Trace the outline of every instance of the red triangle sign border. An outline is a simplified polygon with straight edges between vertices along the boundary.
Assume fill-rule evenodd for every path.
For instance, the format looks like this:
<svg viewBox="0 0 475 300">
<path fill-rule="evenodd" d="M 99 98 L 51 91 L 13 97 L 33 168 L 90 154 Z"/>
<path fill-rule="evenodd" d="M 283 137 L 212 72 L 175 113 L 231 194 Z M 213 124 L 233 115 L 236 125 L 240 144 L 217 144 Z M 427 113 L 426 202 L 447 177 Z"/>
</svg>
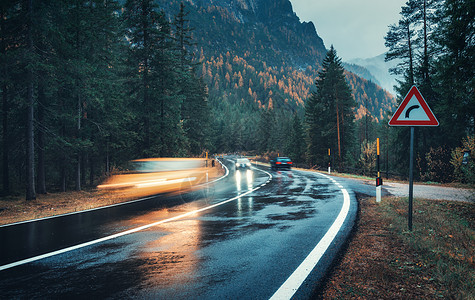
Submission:
<svg viewBox="0 0 475 300">
<path fill-rule="evenodd" d="M 388 123 L 391 126 L 438 126 L 439 123 L 435 116 L 427 104 L 424 98 L 415 85 L 413 85 L 404 99 L 401 103 L 392 117 Z M 429 120 L 398 120 L 400 116 L 405 109 L 409 102 L 414 95 L 423 109 Z"/>
</svg>

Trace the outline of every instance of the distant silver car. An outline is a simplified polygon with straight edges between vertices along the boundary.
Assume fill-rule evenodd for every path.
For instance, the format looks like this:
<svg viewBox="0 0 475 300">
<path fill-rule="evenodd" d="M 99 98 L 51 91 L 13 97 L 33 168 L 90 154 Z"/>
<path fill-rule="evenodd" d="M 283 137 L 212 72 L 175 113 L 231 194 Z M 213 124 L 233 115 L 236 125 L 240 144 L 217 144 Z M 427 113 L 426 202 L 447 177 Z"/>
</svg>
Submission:
<svg viewBox="0 0 475 300">
<path fill-rule="evenodd" d="M 235 168 L 236 170 L 245 169 L 249 169 L 251 168 L 251 164 L 249 160 L 246 158 L 238 158 L 235 164 Z"/>
</svg>

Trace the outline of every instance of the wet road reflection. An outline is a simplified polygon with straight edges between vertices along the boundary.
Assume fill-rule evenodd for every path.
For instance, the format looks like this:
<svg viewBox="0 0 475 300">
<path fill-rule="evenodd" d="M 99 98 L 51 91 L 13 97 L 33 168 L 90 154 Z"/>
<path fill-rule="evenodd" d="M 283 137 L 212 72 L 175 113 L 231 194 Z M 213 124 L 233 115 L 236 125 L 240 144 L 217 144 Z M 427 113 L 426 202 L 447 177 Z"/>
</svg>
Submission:
<svg viewBox="0 0 475 300">
<path fill-rule="evenodd" d="M 138 271 L 141 273 L 144 280 L 141 284 L 149 291 L 158 289 L 164 291 L 170 291 L 179 290 L 183 286 L 194 280 L 198 267 L 199 260 L 196 254 L 201 241 L 201 220 L 194 218 L 164 224 L 158 228 L 154 228 L 143 233 L 150 236 L 151 240 L 138 249 L 137 257 L 142 261 L 147 262 L 139 266 Z"/>
<path fill-rule="evenodd" d="M 254 200 L 252 196 L 248 196 L 250 197 L 245 197 L 243 200 L 241 197 L 237 199 L 237 215 L 238 217 L 242 217 L 245 215 L 251 215 L 253 211 L 253 200 Z"/>
<path fill-rule="evenodd" d="M 245 170 L 236 170 L 235 174 L 236 190 L 238 194 L 243 190 L 248 191 L 253 189 L 253 180 L 254 182 L 253 175 L 253 171 L 249 169 Z"/>
<path fill-rule="evenodd" d="M 252 191 L 267 181 L 269 177 L 266 172 L 253 169 L 247 170 L 231 171 L 229 176 L 211 189 L 211 193 L 203 194 L 197 200 L 163 208 L 156 208 L 120 218 L 106 224 L 82 230 L 109 231 L 111 227 L 128 229 L 156 223 L 163 220 L 186 214 L 184 218 L 176 219 L 88 247 L 0 272 L 0 298 L 63 298 L 70 297 L 176 299 L 262 299 L 269 298 L 300 263 L 331 225 L 341 206 L 339 190 L 324 178 L 293 171 L 272 172 L 273 181 L 257 190 Z M 193 213 L 208 206 L 213 207 L 203 212 Z M 221 201 L 226 204 L 217 206 Z"/>
</svg>

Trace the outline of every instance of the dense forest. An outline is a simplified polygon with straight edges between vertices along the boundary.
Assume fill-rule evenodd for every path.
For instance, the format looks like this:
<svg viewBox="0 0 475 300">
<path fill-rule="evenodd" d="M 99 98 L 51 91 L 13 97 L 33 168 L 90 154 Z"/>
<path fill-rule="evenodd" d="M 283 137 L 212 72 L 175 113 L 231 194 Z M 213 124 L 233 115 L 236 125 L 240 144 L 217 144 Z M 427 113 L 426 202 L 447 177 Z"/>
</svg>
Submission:
<svg viewBox="0 0 475 300">
<path fill-rule="evenodd" d="M 327 51 L 312 23 L 301 22 L 292 10 L 289 0 L 271 1 L 267 0 L 249 1 L 217 1 L 201 0 L 189 5 L 189 19 L 195 29 L 193 35 L 196 41 L 196 60 L 201 63 L 198 72 L 208 86 L 210 107 L 215 121 L 211 126 L 212 152 L 229 152 L 233 151 L 286 153 L 291 156 L 295 155 L 293 146 L 289 142 L 295 139 L 291 130 L 297 116 L 302 124 L 306 102 L 315 89 L 314 83 L 322 67 L 322 63 Z M 364 125 L 369 122 L 381 122 L 385 116 L 386 111 L 396 108 L 396 98 L 372 82 L 345 70 L 344 72 L 356 104 L 353 108 L 358 125 L 358 136 L 362 138 L 351 143 L 362 142 L 367 131 Z M 164 1 L 158 1 L 168 14 L 172 15 L 178 11 L 180 0 Z M 258 127 L 260 123 L 267 124 L 265 129 Z M 306 161 L 298 155 L 298 161 Z"/>
<path fill-rule="evenodd" d="M 474 155 L 475 109 L 475 2 L 468 0 L 409 0 L 401 9 L 399 22 L 390 26 L 385 38 L 388 49 L 386 60 L 398 59 L 400 63 L 392 72 L 403 76 L 397 87 L 399 103 L 413 85 L 417 86 L 440 122 L 440 126 L 434 128 L 422 127 L 416 128 L 415 139 L 415 164 L 417 171 L 416 177 L 420 180 L 442 182 L 458 181 L 475 183 L 475 163 L 469 157 Z M 409 128 L 391 128 L 387 139 L 392 153 L 393 164 L 406 173 L 408 164 L 407 151 L 409 144 Z"/>
<path fill-rule="evenodd" d="M 397 101 L 373 82 L 365 80 L 342 68 L 334 48 L 328 53 L 311 23 L 300 23 L 287 0 L 272 1 L 260 0 L 260 7 L 249 7 L 247 1 L 223 1 L 221 6 L 202 0 L 198 8 L 191 2 L 139 0 L 59 0 L 55 1 L 11 0 L 0 3 L 0 92 L 2 104 L 1 189 L 3 195 L 26 191 L 26 199 L 34 199 L 37 193 L 92 187 L 129 160 L 142 157 L 199 156 L 205 153 L 239 152 L 260 154 L 279 153 L 291 156 L 296 162 L 319 168 L 325 164 L 326 146 L 338 152 L 338 168 L 371 172 L 374 161 L 374 139 L 382 138 L 383 170 L 405 174 L 408 137 L 406 128 L 388 128 L 387 121 Z M 400 101 L 413 83 L 418 86 L 442 125 L 437 128 L 418 128 L 416 134 L 416 156 L 419 180 L 474 182 L 473 160 L 463 161 L 464 151 L 474 151 L 474 6 L 473 1 L 411 0 L 402 9 L 400 22 L 391 26 L 386 37 L 388 49 L 387 59 L 401 59 L 401 65 L 393 71 L 404 76 L 398 87 Z M 322 75 L 337 69 L 336 84 L 346 91 L 342 128 L 338 111 L 331 120 L 330 111 L 341 106 L 326 103 L 329 115 L 310 120 L 310 107 L 322 99 Z M 312 144 L 311 133 L 320 132 L 318 145 Z"/>
<path fill-rule="evenodd" d="M 192 52 L 188 50 L 192 42 L 190 29 L 183 6 L 170 22 L 153 1 L 126 1 L 122 7 L 117 1 L 1 1 L 0 15 L 2 123 L 2 194 L 20 190 L 26 185 L 26 199 L 34 199 L 37 193 L 45 193 L 51 189 L 64 191 L 71 188 L 80 190 L 85 183 L 93 187 L 97 180 L 125 161 L 136 158 L 162 156 L 186 156 L 199 155 L 206 148 L 209 113 L 206 84 L 196 75 Z"/>
</svg>

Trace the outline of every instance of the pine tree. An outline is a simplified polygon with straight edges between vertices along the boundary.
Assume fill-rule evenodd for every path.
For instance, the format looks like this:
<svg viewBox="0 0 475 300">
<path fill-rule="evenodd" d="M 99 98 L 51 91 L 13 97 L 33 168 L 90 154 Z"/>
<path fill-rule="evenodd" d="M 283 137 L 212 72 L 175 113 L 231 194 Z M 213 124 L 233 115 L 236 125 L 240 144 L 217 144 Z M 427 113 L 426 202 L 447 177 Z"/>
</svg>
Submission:
<svg viewBox="0 0 475 300">
<path fill-rule="evenodd" d="M 287 149 L 286 151 L 293 161 L 298 162 L 302 162 L 304 157 L 305 151 L 305 136 L 303 127 L 301 119 L 297 113 L 295 113 L 292 119 L 291 128 L 291 132 L 290 137 L 286 135 L 286 141 L 288 141 Z"/>
<path fill-rule="evenodd" d="M 179 93 L 182 99 L 181 108 L 181 117 L 183 121 L 183 128 L 185 135 L 187 147 L 192 155 L 201 154 L 208 144 L 209 126 L 209 111 L 207 105 L 207 89 L 202 79 L 198 79 L 196 75 L 196 67 L 199 65 L 193 62 L 193 53 L 191 47 L 196 46 L 192 39 L 192 33 L 193 29 L 189 25 L 189 21 L 187 17 L 189 13 L 185 11 L 185 5 L 181 1 L 179 13 L 175 16 L 174 23 L 174 35 L 176 47 L 177 67 L 177 73 L 179 84 Z"/>
<path fill-rule="evenodd" d="M 437 99 L 431 80 L 433 60 L 431 59 L 434 49 L 433 43 L 430 38 L 435 24 L 435 17 L 434 12 L 435 8 L 438 4 L 439 0 L 409 0 L 401 10 L 401 18 L 398 25 L 391 25 L 389 30 L 385 38 L 386 42 L 385 44 L 389 49 L 386 55 L 386 60 L 399 59 L 401 62 L 394 68 L 390 70 L 393 74 L 403 75 L 403 80 L 398 80 L 398 85 L 396 88 L 400 102 L 413 85 L 417 85 L 426 99 L 431 102 Z M 415 156 L 423 159 L 425 150 L 436 144 L 432 128 L 423 128 L 421 127 L 416 129 L 414 142 Z M 406 170 L 402 170 L 406 164 L 406 156 L 409 140 L 409 132 L 408 128 L 397 128 L 395 130 L 398 142 L 393 148 L 396 153 L 396 160 L 402 171 L 406 172 Z"/>
<path fill-rule="evenodd" d="M 174 34 L 178 59 L 178 70 L 183 73 L 188 74 L 188 71 L 192 70 L 194 66 L 192 63 L 192 60 L 195 54 L 189 49 L 195 45 L 192 39 L 192 35 L 193 29 L 189 24 L 189 20 L 187 18 L 190 12 L 185 11 L 185 4 L 181 1 L 179 11 L 177 15 L 175 16 L 173 24 L 174 26 Z"/>
<path fill-rule="evenodd" d="M 275 117 L 274 112 L 266 109 L 261 110 L 258 125 L 258 130 L 257 135 L 259 139 L 258 150 L 261 154 L 262 153 L 272 150 L 272 143 L 273 125 L 275 122 Z"/>
<path fill-rule="evenodd" d="M 356 104 L 351 94 L 351 90 L 345 80 L 344 70 L 335 50 L 332 46 L 328 52 L 322 64 L 323 68 L 315 82 L 316 90 L 309 99 L 306 106 L 306 117 L 308 146 L 307 155 L 311 164 L 323 165 L 325 155 L 328 147 L 335 150 L 339 167 L 343 167 L 345 150 L 352 134 L 351 130 L 354 118 L 354 114 L 353 109 Z"/>
<path fill-rule="evenodd" d="M 34 105 L 35 101 L 34 96 L 34 64 L 32 60 L 35 56 L 35 46 L 33 43 L 33 34 L 34 36 L 33 27 L 34 21 L 33 12 L 34 14 L 33 5 L 33 0 L 27 0 L 26 9 L 27 27 L 25 56 L 30 58 L 26 67 L 27 77 L 26 75 L 27 95 L 26 99 L 27 105 L 27 146 L 26 150 L 27 172 L 27 177 L 26 200 L 36 200 L 35 177 L 35 162 L 34 139 Z"/>
<path fill-rule="evenodd" d="M 453 147 L 458 146 L 462 139 L 469 135 L 473 135 L 475 131 L 475 47 L 473 39 L 475 35 L 475 2 L 468 0 L 446 0 L 439 11 L 440 25 L 435 36 L 441 54 L 437 62 L 436 89 L 440 95 L 440 99 L 433 109 L 440 123 L 439 143 L 449 145 Z"/>
<path fill-rule="evenodd" d="M 43 2 L 42 10 L 43 22 L 39 22 L 41 54 L 41 79 L 38 84 L 39 107 L 45 112 L 43 118 L 40 108 L 38 116 L 39 137 L 44 133 L 49 133 L 50 139 L 44 146 L 49 151 L 45 155 L 45 159 L 49 159 L 49 164 L 55 163 L 61 178 L 61 190 L 67 190 L 69 174 L 74 172 L 75 189 L 80 190 L 86 181 L 86 176 L 89 172 L 90 183 L 94 182 L 95 164 L 100 158 L 98 152 L 103 141 L 101 137 L 107 131 L 117 131 L 117 127 L 108 129 L 107 124 L 111 124 L 110 118 L 116 116 L 114 110 L 107 110 L 109 101 L 116 98 L 117 93 L 120 89 L 117 78 L 111 75 L 118 72 L 117 59 L 120 44 L 118 18 L 119 7 L 115 0 L 99 1 L 62 0 L 64 1 Z"/>
<path fill-rule="evenodd" d="M 133 130 L 137 132 L 136 148 L 141 149 L 139 153 L 140 157 L 147 156 L 175 156 L 180 149 L 183 131 L 180 121 L 180 111 L 181 97 L 176 97 L 177 83 L 172 50 L 170 24 L 166 19 L 163 11 L 159 11 L 157 5 L 152 0 L 128 0 L 125 5 L 124 17 L 126 26 L 126 35 L 129 42 L 129 53 L 127 61 L 128 69 L 128 81 L 131 100 L 130 107 L 134 112 L 135 117 Z"/>
<path fill-rule="evenodd" d="M 390 25 L 389 30 L 385 38 L 385 46 L 389 49 L 384 60 L 389 61 L 396 59 L 402 60 L 396 67 L 390 69 L 390 73 L 397 75 L 404 75 L 411 84 L 415 84 L 414 64 L 415 62 L 414 47 L 417 42 L 414 30 L 415 22 L 414 13 L 417 9 L 416 2 L 411 0 L 406 3 L 406 6 L 402 7 L 401 13 L 401 18 L 397 24 Z"/>
<path fill-rule="evenodd" d="M 13 71 L 16 59 L 14 54 L 18 47 L 16 40 L 17 32 L 13 32 L 13 29 L 19 25 L 15 24 L 20 19 L 19 14 L 14 7 L 14 1 L 3 1 L 0 5 L 0 75 L 0 88 L 2 100 L 2 180 L 3 194 L 6 195 L 10 194 L 10 168 L 11 136 L 11 112 L 13 88 Z"/>
<path fill-rule="evenodd" d="M 124 89 L 121 83 L 123 68 L 123 55 L 127 49 L 122 41 L 123 33 L 118 14 L 120 7 L 116 0 L 102 1 L 98 0 L 90 12 L 89 19 L 94 25 L 94 32 L 90 58 L 93 69 L 87 83 L 87 105 L 83 109 L 83 130 L 89 141 L 85 157 L 89 171 L 89 181 L 91 186 L 103 161 L 107 160 L 107 145 L 111 142 L 125 144 L 122 149 L 113 149 L 117 157 L 120 152 L 129 151 L 127 143 L 131 134 L 124 121 L 129 116 L 129 112 L 124 110 Z"/>
</svg>

